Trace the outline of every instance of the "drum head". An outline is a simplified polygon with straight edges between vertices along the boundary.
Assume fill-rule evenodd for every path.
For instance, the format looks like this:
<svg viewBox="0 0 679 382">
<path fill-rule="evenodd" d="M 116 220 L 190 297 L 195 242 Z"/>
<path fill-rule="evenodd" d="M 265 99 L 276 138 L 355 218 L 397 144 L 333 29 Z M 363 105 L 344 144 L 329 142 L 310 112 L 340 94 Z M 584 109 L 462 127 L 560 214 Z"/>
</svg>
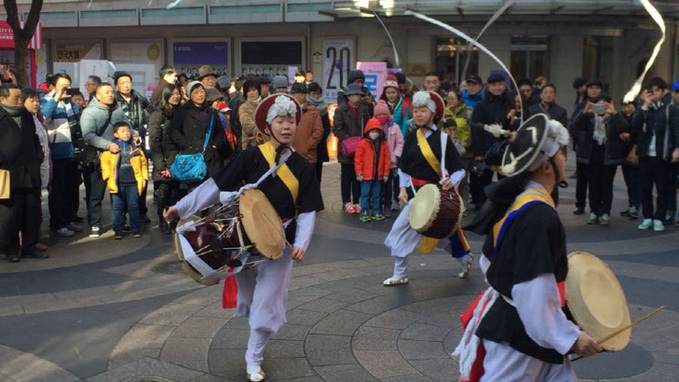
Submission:
<svg viewBox="0 0 679 382">
<path fill-rule="evenodd" d="M 185 259 L 182 247 L 180 242 L 179 235 L 176 231 L 173 235 L 176 253 L 180 261 L 181 266 L 188 275 L 198 283 L 209 286 L 219 283 L 219 278 L 205 278 L 190 265 Z M 196 217 L 192 217 L 188 219 L 200 220 Z M 186 222 L 186 220 L 179 223 L 178 226 L 181 226 L 181 224 Z"/>
<path fill-rule="evenodd" d="M 421 232 L 430 228 L 437 216 L 441 200 L 440 192 L 437 186 L 433 184 L 426 184 L 418 190 L 410 205 L 409 218 L 409 223 L 414 230 Z"/>
<path fill-rule="evenodd" d="M 273 260 L 277 259 L 282 255 L 285 248 L 285 235 L 280 217 L 263 192 L 253 188 L 244 191 L 240 197 L 240 201 L 239 205 L 240 209 L 242 225 L 247 235 L 259 253 L 268 258 Z"/>
<path fill-rule="evenodd" d="M 565 295 L 567 306 L 576 322 L 579 326 L 599 342 L 610 335 L 631 324 L 629 311 L 625 296 L 618 280 L 609 267 L 597 257 L 587 252 L 576 251 L 568 254 L 568 273 L 565 283 Z M 620 351 L 628 344 L 631 333 L 631 328 L 600 344 L 604 349 L 610 351 Z"/>
</svg>

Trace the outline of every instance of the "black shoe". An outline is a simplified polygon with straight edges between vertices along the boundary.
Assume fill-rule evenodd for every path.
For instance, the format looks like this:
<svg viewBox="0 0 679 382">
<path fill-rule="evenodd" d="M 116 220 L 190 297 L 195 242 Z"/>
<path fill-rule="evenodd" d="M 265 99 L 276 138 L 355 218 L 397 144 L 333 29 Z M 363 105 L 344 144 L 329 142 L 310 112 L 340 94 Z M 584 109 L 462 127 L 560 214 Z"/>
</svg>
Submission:
<svg viewBox="0 0 679 382">
<path fill-rule="evenodd" d="M 130 233 L 131 231 L 131 229 L 129 225 L 125 225 L 122 230 L 123 233 Z"/>
<path fill-rule="evenodd" d="M 167 222 L 161 219 L 159 222 L 159 228 L 162 234 L 170 234 L 171 232 L 170 228 Z"/>
<path fill-rule="evenodd" d="M 77 216 L 72 219 L 73 224 L 74 223 L 82 223 L 84 222 L 84 218 L 82 217 Z"/>
<path fill-rule="evenodd" d="M 22 253 L 22 257 L 28 258 L 43 259 L 49 258 L 50 257 L 46 253 L 37 251 L 34 248 L 33 250 L 26 252 Z"/>
<path fill-rule="evenodd" d="M 574 216 L 575 215 L 580 215 L 584 214 L 585 211 L 584 208 L 578 208 L 580 207 L 576 208 L 577 209 L 573 211 Z"/>
<path fill-rule="evenodd" d="M 140 216 L 141 223 L 142 223 L 146 224 L 151 222 L 150 218 L 145 214 L 144 214 Z"/>
<path fill-rule="evenodd" d="M 123 238 L 122 231 L 114 231 L 114 239 L 118 240 Z"/>
<path fill-rule="evenodd" d="M 19 262 L 20 260 L 20 256 L 18 254 L 15 254 L 8 256 L 8 261 L 12 263 Z"/>
</svg>

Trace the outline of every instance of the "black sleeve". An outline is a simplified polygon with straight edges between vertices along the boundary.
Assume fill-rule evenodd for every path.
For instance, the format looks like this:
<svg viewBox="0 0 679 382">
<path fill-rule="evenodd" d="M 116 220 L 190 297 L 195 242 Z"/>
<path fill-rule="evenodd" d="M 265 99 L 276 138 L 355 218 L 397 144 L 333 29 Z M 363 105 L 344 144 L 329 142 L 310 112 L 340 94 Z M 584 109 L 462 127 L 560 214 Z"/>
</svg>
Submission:
<svg viewBox="0 0 679 382">
<path fill-rule="evenodd" d="M 671 130 L 670 133 L 674 143 L 674 149 L 679 149 L 679 109 L 674 105 L 670 105 L 671 109 L 669 115 L 670 121 L 668 121 L 668 126 Z"/>
<path fill-rule="evenodd" d="M 314 167 L 305 163 L 305 165 L 299 180 L 300 184 L 300 190 L 297 201 L 298 213 L 302 213 L 316 211 L 320 211 L 324 209 L 324 206 L 319 183 L 317 179 Z"/>
<path fill-rule="evenodd" d="M 457 171 L 463 169 L 462 162 L 461 158 L 450 137 L 446 137 L 447 140 L 445 158 L 445 167 L 449 174 L 452 174 Z M 441 134 L 445 134 L 442 131 Z"/>
<path fill-rule="evenodd" d="M 169 134 L 171 141 L 178 146 L 180 150 L 187 150 L 190 146 L 190 142 L 186 139 L 184 135 L 183 128 L 184 112 L 182 107 L 179 107 L 175 112 L 174 116 L 171 121 L 169 128 Z"/>
<path fill-rule="evenodd" d="M 242 186 L 249 173 L 255 171 L 255 150 L 260 150 L 256 147 L 252 147 L 239 153 L 228 165 L 217 172 L 213 177 L 213 179 L 220 190 L 225 191 L 236 191 Z"/>
</svg>

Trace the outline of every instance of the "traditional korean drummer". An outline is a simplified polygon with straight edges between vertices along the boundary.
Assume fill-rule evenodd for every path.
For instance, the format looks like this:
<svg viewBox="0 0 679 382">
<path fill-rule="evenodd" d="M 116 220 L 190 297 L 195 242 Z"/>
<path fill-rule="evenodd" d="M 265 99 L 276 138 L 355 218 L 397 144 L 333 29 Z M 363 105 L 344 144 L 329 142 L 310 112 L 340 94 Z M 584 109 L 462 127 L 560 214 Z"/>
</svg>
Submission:
<svg viewBox="0 0 679 382">
<path fill-rule="evenodd" d="M 413 116 L 417 128 L 406 137 L 399 165 L 400 189 L 399 199 L 403 204 L 409 201 L 408 188 L 418 189 L 426 184 L 440 184 L 445 191 L 458 186 L 465 174 L 459 154 L 448 136 L 437 129 L 436 124 L 442 119 L 444 112 L 444 104 L 442 98 L 434 92 L 420 91 L 413 95 Z M 436 242 L 422 236 L 411 227 L 408 220 L 410 206 L 408 203 L 403 209 L 394 223 L 385 241 L 385 245 L 389 248 L 394 259 L 394 268 L 392 276 L 382 282 L 386 286 L 394 286 L 408 283 L 407 262 L 409 254 L 413 252 L 422 241 L 421 251 L 427 252 L 433 249 L 431 244 L 447 249 L 463 266 L 463 271 L 458 275 L 462 278 L 468 277 L 473 259 L 469 246 L 461 229 L 457 230 L 450 238 Z M 445 141 L 445 157 L 443 167 L 441 165 L 444 143 Z"/>
<path fill-rule="evenodd" d="M 548 120 L 545 115 L 539 114 L 524 122 L 510 142 L 504 154 L 500 171 L 506 178 L 485 189 L 489 199 L 468 228 L 475 232 L 488 235 L 483 248 L 480 264 L 490 286 L 462 316 L 466 330 L 454 355 L 460 357 L 461 380 L 476 381 L 575 381 L 576 377 L 566 354 L 572 351 L 581 355 L 589 356 L 601 351 L 601 345 L 567 318 L 564 312 L 564 284 L 568 271 L 565 232 L 550 194 L 565 175 L 565 157 L 561 147 L 568 145 L 568 131 L 558 122 Z M 485 359 L 477 358 L 479 346 L 485 348 Z"/>
<path fill-rule="evenodd" d="M 274 173 L 267 177 L 259 184 L 258 189 L 264 193 L 287 226 L 285 230 L 287 242 L 292 243 L 292 249 L 288 248 L 279 259 L 265 262 L 253 268 L 240 272 L 234 276 L 237 283 L 237 312 L 239 316 L 249 317 L 250 333 L 245 359 L 247 366 L 247 378 L 251 381 L 261 381 L 267 378 L 261 367 L 265 347 L 271 335 L 277 332 L 286 321 L 286 305 L 293 260 L 302 261 L 310 242 L 314 227 L 316 212 L 324 208 L 320 191 L 313 166 L 291 148 L 301 116 L 301 106 L 288 94 L 278 94 L 266 97 L 255 110 L 255 119 L 258 129 L 272 137 L 270 142 L 244 150 L 222 170 L 166 211 L 164 219 L 169 220 L 177 217 L 184 219 L 205 208 L 220 202 L 220 191 L 235 191 L 245 184 L 255 183 L 275 165 L 279 166 Z M 225 289 L 225 296 L 230 292 Z"/>
</svg>

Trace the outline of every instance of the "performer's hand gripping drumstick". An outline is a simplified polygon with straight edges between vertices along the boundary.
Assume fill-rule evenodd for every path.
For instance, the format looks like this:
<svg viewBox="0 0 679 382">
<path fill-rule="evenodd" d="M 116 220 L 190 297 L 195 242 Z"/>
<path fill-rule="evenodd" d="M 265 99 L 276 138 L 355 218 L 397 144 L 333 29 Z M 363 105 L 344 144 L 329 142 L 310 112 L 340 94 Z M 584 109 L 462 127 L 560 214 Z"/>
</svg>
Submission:
<svg viewBox="0 0 679 382">
<path fill-rule="evenodd" d="M 454 185 L 450 178 L 448 178 L 444 180 L 442 184 L 442 189 L 445 190 L 449 190 L 454 187 Z"/>
<path fill-rule="evenodd" d="M 572 350 L 579 355 L 586 357 L 596 354 L 604 350 L 599 343 L 594 339 L 585 331 L 581 331 L 578 338 L 571 349 Z"/>
<path fill-rule="evenodd" d="M 291 252 L 292 259 L 297 261 L 301 264 L 303 264 L 303 263 L 305 252 L 303 248 L 296 246 L 295 245 L 292 249 L 292 254 Z"/>
<path fill-rule="evenodd" d="M 406 187 L 400 187 L 399 195 L 398 197 L 400 208 L 403 208 L 408 202 L 408 196 L 407 192 Z"/>
<path fill-rule="evenodd" d="M 177 219 L 179 219 L 179 214 L 175 206 L 169 206 L 171 207 L 166 207 L 163 212 L 163 217 L 165 221 L 169 223 Z"/>
</svg>

